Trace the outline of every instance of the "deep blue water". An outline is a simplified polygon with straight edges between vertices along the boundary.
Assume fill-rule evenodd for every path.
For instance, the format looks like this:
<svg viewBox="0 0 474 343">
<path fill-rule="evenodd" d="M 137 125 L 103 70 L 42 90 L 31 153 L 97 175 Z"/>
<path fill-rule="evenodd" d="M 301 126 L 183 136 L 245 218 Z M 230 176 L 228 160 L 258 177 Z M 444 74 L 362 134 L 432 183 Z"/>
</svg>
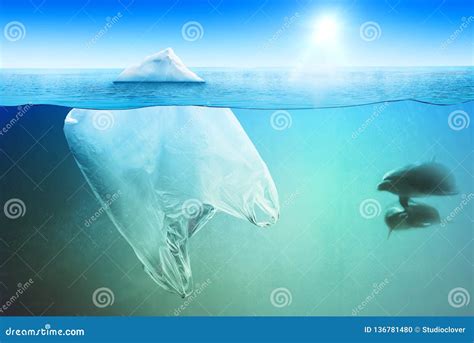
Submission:
<svg viewBox="0 0 474 343">
<path fill-rule="evenodd" d="M 117 71 L 76 71 L 41 73 L 2 71 L 0 82 L 0 127 L 0 206 L 13 198 L 21 199 L 27 208 L 24 216 L 14 220 L 0 216 L 1 275 L 4 287 L 0 287 L 2 300 L 10 297 L 19 284 L 33 277 L 34 285 L 8 310 L 8 314 L 93 315 L 452 315 L 473 315 L 472 300 L 457 307 L 452 305 L 451 291 L 461 288 L 473 295 L 473 250 L 474 176 L 473 128 L 470 120 L 474 112 L 472 68 L 420 68 L 412 69 L 355 71 L 323 76 L 312 76 L 292 82 L 287 71 L 229 71 L 197 70 L 208 82 L 204 85 L 174 84 L 112 84 Z M 71 155 L 63 133 L 64 119 L 72 106 L 106 109 L 164 105 L 217 105 L 230 107 L 268 166 L 279 192 L 281 211 L 279 222 L 267 229 L 260 229 L 245 221 L 220 213 L 190 240 L 191 264 L 199 296 L 186 301 L 158 287 L 144 271 L 134 253 L 105 214 L 89 225 L 84 224 L 100 207 Z M 396 195 L 376 190 L 385 172 L 410 164 L 430 161 L 434 158 L 448 167 L 456 181 L 460 192 L 453 196 L 416 199 L 437 208 L 445 224 L 393 233 L 388 241 L 384 214 L 387 209 L 398 204 Z M 103 309 L 93 305 L 92 295 L 100 286 L 113 290 L 114 304 Z M 430 103 L 393 101 L 408 98 Z M 363 206 L 368 200 L 375 212 Z M 353 106 L 378 101 L 382 103 Z"/>
</svg>

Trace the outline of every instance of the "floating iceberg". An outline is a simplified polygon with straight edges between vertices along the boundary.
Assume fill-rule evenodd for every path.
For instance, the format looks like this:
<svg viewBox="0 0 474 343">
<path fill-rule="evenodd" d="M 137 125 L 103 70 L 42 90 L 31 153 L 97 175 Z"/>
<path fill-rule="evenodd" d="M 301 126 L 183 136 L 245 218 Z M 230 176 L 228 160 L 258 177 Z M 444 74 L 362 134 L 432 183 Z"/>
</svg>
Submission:
<svg viewBox="0 0 474 343">
<path fill-rule="evenodd" d="M 279 205 L 277 191 L 267 167 L 251 141 L 230 109 L 187 106 L 183 107 L 169 106 L 110 111 L 102 110 L 72 109 L 66 117 L 64 131 L 71 150 L 82 172 L 113 223 L 133 248 L 148 273 L 159 285 L 184 297 L 192 293 L 192 280 L 187 241 L 194 234 L 219 211 L 248 220 L 257 226 L 264 227 L 275 223 L 279 215 Z"/>
<path fill-rule="evenodd" d="M 146 57 L 144 61 L 139 65 L 129 67 L 122 71 L 115 82 L 204 82 L 204 80 L 187 68 L 178 56 L 174 52 L 170 47 L 164 50 L 150 56 Z"/>
</svg>

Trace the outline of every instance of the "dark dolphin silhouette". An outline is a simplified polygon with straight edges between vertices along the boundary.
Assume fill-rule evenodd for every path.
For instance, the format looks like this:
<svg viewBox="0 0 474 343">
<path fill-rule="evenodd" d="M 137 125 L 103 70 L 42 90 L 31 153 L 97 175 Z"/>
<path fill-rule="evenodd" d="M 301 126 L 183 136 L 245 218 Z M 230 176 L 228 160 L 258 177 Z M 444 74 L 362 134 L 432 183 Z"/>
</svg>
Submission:
<svg viewBox="0 0 474 343">
<path fill-rule="evenodd" d="M 457 194 L 455 180 L 449 169 L 443 165 L 434 161 L 408 166 L 388 172 L 383 178 L 382 182 L 378 185 L 377 189 L 381 191 L 387 191 L 400 196 L 400 204 L 407 210 L 409 197 L 423 197 L 433 195 L 444 196 Z"/>
<path fill-rule="evenodd" d="M 385 217 L 385 221 L 389 229 L 389 236 L 393 230 L 400 230 L 414 228 L 422 228 L 441 223 L 439 212 L 433 207 L 426 204 L 413 202 L 411 200 L 408 207 L 402 209 L 398 207 L 393 207 L 387 210 Z"/>
<path fill-rule="evenodd" d="M 425 163 L 409 165 L 402 168 L 391 171 L 384 175 L 382 182 L 378 185 L 377 189 L 381 191 L 387 191 L 399 196 L 399 202 L 403 208 L 395 207 L 388 209 L 385 215 L 385 221 L 389 229 L 389 237 L 393 230 L 397 230 L 426 227 L 440 223 L 440 215 L 436 208 L 425 204 L 411 201 L 410 198 L 415 197 L 425 197 L 433 195 L 441 196 L 445 196 L 457 194 L 457 190 L 455 180 L 449 169 L 443 165 L 433 160 L 433 161 Z"/>
</svg>

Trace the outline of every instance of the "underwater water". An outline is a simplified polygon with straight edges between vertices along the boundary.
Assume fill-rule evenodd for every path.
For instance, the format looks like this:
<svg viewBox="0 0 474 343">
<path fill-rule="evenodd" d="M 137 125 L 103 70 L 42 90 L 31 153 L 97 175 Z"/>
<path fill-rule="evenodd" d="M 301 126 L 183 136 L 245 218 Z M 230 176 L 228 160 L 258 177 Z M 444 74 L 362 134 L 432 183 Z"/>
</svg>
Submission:
<svg viewBox="0 0 474 343">
<path fill-rule="evenodd" d="M 113 85 L 110 71 L 105 72 L 102 84 L 99 76 L 70 71 L 71 77 L 32 74 L 0 79 L 1 98 L 0 173 L 0 203 L 4 210 L 0 219 L 0 287 L 3 304 L 21 288 L 23 293 L 1 314 L 12 315 L 300 315 L 472 315 L 474 306 L 461 298 L 472 295 L 474 180 L 473 128 L 468 123 L 473 112 L 472 69 L 436 70 L 417 70 L 361 72 L 359 88 L 353 76 L 341 77 L 353 82 L 326 86 L 324 94 L 318 93 L 323 84 L 290 87 L 275 80 L 288 80 L 288 75 L 272 71 L 271 81 L 258 83 L 263 72 L 233 75 L 243 85 L 234 93 L 232 87 L 219 87 L 225 77 L 212 78 L 213 73 L 224 75 L 230 71 L 199 73 L 208 82 L 200 91 L 193 85 Z M 143 107 L 153 105 L 212 105 L 230 107 L 268 167 L 279 194 L 280 218 L 276 224 L 263 228 L 220 212 L 189 240 L 190 260 L 194 281 L 194 294 L 184 299 L 159 287 L 144 270 L 131 247 L 119 233 L 92 192 L 69 150 L 63 130 L 64 121 L 71 107 L 110 109 Z M 396 195 L 376 190 L 386 172 L 414 163 L 428 162 L 434 159 L 447 166 L 456 179 L 459 194 L 415 199 L 438 209 L 442 224 L 393 232 L 389 239 L 384 217 L 386 211 L 399 202 Z M 6 214 L 4 206 L 11 199 L 20 199 L 19 211 Z M 83 86 L 93 79 L 99 90 Z M 392 100 L 413 99 L 432 103 Z M 139 224 L 150 218 L 137 218 Z"/>
</svg>

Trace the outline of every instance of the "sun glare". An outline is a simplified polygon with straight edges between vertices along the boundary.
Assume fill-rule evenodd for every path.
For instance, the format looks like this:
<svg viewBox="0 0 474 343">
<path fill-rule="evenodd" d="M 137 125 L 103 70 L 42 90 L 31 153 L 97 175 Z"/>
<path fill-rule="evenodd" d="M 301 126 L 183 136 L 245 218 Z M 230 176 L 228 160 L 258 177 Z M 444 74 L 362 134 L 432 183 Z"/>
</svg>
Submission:
<svg viewBox="0 0 474 343">
<path fill-rule="evenodd" d="M 338 34 L 339 28 L 339 23 L 334 17 L 326 16 L 321 18 L 316 21 L 313 33 L 313 39 L 315 43 L 320 44 L 332 44 L 336 42 Z"/>
</svg>

